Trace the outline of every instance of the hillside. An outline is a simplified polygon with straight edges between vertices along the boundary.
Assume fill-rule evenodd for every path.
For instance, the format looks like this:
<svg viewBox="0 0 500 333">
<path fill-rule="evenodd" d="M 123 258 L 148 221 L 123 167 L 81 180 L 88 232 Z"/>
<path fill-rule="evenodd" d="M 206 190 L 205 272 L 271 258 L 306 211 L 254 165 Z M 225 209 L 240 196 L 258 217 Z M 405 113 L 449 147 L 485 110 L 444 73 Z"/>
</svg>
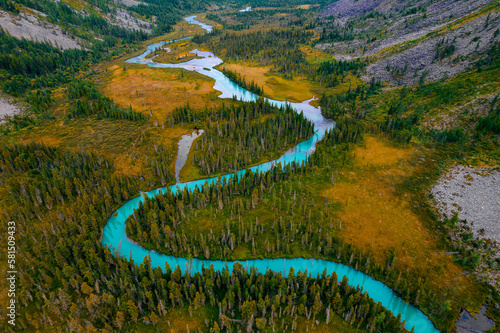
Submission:
<svg viewBox="0 0 500 333">
<path fill-rule="evenodd" d="M 348 27 L 345 32 L 346 36 L 327 44 L 329 29 L 323 31 L 324 36 L 315 47 L 327 51 L 339 59 L 369 58 L 372 63 L 367 69 L 367 80 L 372 78 L 400 85 L 434 81 L 462 73 L 482 61 L 492 62 L 498 55 L 498 42 L 500 42 L 500 8 L 497 1 L 446 1 L 355 1 L 341 0 L 325 8 L 321 15 L 334 32 L 337 27 Z"/>
</svg>

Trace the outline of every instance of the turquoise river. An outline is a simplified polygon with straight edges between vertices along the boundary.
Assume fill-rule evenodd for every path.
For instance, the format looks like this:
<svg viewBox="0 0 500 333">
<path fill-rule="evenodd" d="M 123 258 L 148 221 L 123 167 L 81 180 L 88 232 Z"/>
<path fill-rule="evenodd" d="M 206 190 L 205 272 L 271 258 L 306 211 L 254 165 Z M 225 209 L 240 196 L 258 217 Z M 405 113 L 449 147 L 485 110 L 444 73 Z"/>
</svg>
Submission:
<svg viewBox="0 0 500 333">
<path fill-rule="evenodd" d="M 393 292 L 389 287 L 367 275 L 346 265 L 324 260 L 295 258 L 293 259 L 270 259 L 248 260 L 239 263 L 248 268 L 254 267 L 260 272 L 265 273 L 267 269 L 275 271 L 281 271 L 287 275 L 291 267 L 297 272 L 306 270 L 314 277 L 326 270 L 328 274 L 335 272 L 341 278 L 346 275 L 350 285 L 362 287 L 364 292 L 376 302 L 380 302 L 386 308 L 396 315 L 401 315 L 401 319 L 405 321 L 405 327 L 410 331 L 414 326 L 415 332 L 424 333 L 439 332 L 422 312 L 413 306 L 406 303 Z M 188 259 L 159 253 L 145 249 L 128 238 L 126 234 L 125 223 L 126 219 L 138 208 L 144 196 L 139 196 L 129 201 L 119 208 L 109 219 L 103 230 L 102 244 L 116 251 L 121 256 L 129 259 L 133 257 L 135 262 L 142 262 L 145 256 L 150 255 L 152 265 L 163 269 L 166 262 L 172 267 L 179 266 L 193 274 L 201 271 L 202 265 L 206 267 L 213 265 L 216 271 L 221 271 L 226 265 L 231 272 L 234 262 L 212 260 Z M 142 64 L 158 68 L 182 68 L 186 70 L 195 71 L 215 80 L 214 89 L 221 91 L 220 98 L 235 98 L 245 101 L 255 101 L 258 96 L 236 85 L 214 67 L 223 61 L 210 52 L 192 50 L 202 59 L 193 59 L 184 63 L 174 64 L 156 63 L 153 58 L 145 58 L 154 50 L 173 41 L 167 41 L 149 45 L 144 53 L 126 61 L 130 63 Z M 280 162 L 284 165 L 293 161 L 300 163 L 306 160 L 314 152 L 317 141 L 322 139 L 326 131 L 333 128 L 336 124 L 332 121 L 323 117 L 320 109 L 309 104 L 313 99 L 300 103 L 291 103 L 283 101 L 268 100 L 272 105 L 283 106 L 287 103 L 298 112 L 303 112 L 304 116 L 312 121 L 315 126 L 315 134 L 308 140 L 300 143 L 286 152 L 278 159 L 250 168 L 253 172 L 268 171 Z M 206 183 L 214 183 L 219 178 L 209 178 L 172 185 L 169 189 L 175 192 L 185 189 L 193 190 L 196 186 L 200 187 Z M 209 33 L 213 27 L 195 20 L 195 15 L 184 19 L 190 23 L 199 25 Z M 147 192 L 142 194 L 152 197 L 168 190 L 164 187 Z M 221 179 L 229 179 L 233 174 L 221 176 Z M 240 170 L 237 175 L 244 174 L 246 170 Z"/>
</svg>

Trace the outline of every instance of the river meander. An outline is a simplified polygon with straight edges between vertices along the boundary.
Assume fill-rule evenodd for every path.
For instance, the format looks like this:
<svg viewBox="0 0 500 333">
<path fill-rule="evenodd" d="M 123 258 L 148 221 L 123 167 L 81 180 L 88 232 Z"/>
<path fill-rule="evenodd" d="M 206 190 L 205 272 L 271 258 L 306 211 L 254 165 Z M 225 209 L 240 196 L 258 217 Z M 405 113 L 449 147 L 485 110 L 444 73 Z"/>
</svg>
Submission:
<svg viewBox="0 0 500 333">
<path fill-rule="evenodd" d="M 148 250 L 129 239 L 126 234 L 125 221 L 138 207 L 144 197 L 140 196 L 127 202 L 116 211 L 109 219 L 103 230 L 102 244 L 116 250 L 124 258 L 133 258 L 135 262 L 142 262 L 145 256 L 150 255 L 152 265 L 163 269 L 166 262 L 172 267 L 179 265 L 182 270 L 188 270 L 192 274 L 201 271 L 202 266 L 209 267 L 213 264 L 215 271 L 220 271 L 227 266 L 231 273 L 234 262 L 238 262 L 248 268 L 254 267 L 260 272 L 265 273 L 267 269 L 275 271 L 281 271 L 287 275 L 291 267 L 297 272 L 306 270 L 314 277 L 326 270 L 328 274 L 335 272 L 340 278 L 347 276 L 350 285 L 362 287 L 364 291 L 376 302 L 381 302 L 383 306 L 396 315 L 401 315 L 401 319 L 405 321 L 405 327 L 409 330 L 415 326 L 415 332 L 427 333 L 439 332 L 422 312 L 411 305 L 406 303 L 393 292 L 389 287 L 367 275 L 346 265 L 324 260 L 298 258 L 290 259 L 264 259 L 228 262 L 216 260 L 189 259 L 167 255 Z M 245 101 L 255 101 L 259 96 L 240 87 L 231 81 L 221 72 L 213 67 L 223 62 L 211 52 L 192 50 L 202 59 L 193 59 L 184 63 L 173 64 L 157 63 L 145 57 L 157 48 L 173 41 L 167 41 L 149 45 L 144 53 L 128 60 L 127 62 L 147 65 L 151 67 L 162 68 L 181 68 L 199 73 L 215 80 L 214 89 L 221 92 L 218 98 L 235 98 Z M 313 122 L 315 127 L 315 134 L 309 139 L 300 143 L 287 151 L 278 159 L 249 168 L 254 172 L 264 172 L 271 169 L 280 162 L 284 165 L 294 161 L 300 163 L 307 160 L 310 155 L 315 151 L 317 141 L 322 139 L 326 131 L 333 128 L 336 124 L 331 120 L 327 119 L 322 116 L 320 109 L 309 104 L 313 99 L 299 103 L 292 103 L 267 99 L 270 103 L 279 107 L 288 104 L 298 112 L 303 112 L 304 116 Z M 196 186 L 200 187 L 206 183 L 215 183 L 219 178 L 214 177 L 171 185 L 169 189 L 174 192 L 185 189 L 192 191 Z M 195 20 L 195 15 L 184 19 L 192 24 L 197 24 L 209 32 L 213 29 L 208 25 Z M 142 194 L 150 197 L 166 192 L 167 187 L 156 189 Z M 234 174 L 228 174 L 220 177 L 221 180 L 228 179 Z M 245 169 L 236 173 L 240 176 L 245 173 Z"/>
</svg>

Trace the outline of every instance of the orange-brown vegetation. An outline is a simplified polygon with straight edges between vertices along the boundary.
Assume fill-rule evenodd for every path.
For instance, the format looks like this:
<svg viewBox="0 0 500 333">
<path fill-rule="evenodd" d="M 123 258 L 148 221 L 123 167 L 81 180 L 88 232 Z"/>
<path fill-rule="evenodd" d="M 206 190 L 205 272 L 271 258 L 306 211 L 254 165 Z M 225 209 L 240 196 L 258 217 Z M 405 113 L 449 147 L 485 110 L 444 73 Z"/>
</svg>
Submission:
<svg viewBox="0 0 500 333">
<path fill-rule="evenodd" d="M 342 170 L 337 178 L 342 178 L 329 188 L 323 191 L 322 195 L 342 205 L 341 210 L 335 214 L 342 223 L 339 232 L 346 242 L 350 243 L 363 250 L 374 254 L 375 259 L 384 264 L 393 250 L 396 254 L 395 264 L 398 268 L 404 270 L 408 269 L 420 272 L 426 271 L 439 286 L 453 285 L 456 293 L 469 294 L 471 300 L 476 290 L 472 290 L 473 282 L 462 274 L 462 269 L 452 262 L 452 258 L 439 248 L 437 241 L 426 228 L 425 217 L 417 213 L 418 206 L 412 194 L 401 190 L 400 185 L 423 167 L 414 160 L 422 157 L 425 152 L 406 147 L 392 147 L 383 139 L 370 136 L 365 138 L 364 147 L 357 147 L 354 151 L 354 167 Z"/>
</svg>

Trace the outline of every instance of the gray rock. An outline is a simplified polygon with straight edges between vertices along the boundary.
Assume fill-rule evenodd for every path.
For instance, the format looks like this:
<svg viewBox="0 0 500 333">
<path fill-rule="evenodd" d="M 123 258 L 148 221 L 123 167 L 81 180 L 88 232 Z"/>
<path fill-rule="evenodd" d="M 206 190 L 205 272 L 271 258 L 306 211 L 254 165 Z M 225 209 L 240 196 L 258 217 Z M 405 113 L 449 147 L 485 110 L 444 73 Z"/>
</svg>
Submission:
<svg viewBox="0 0 500 333">
<path fill-rule="evenodd" d="M 493 240 L 500 243 L 500 172 L 496 170 L 484 168 L 472 168 L 461 166 L 457 166 L 440 179 L 437 184 L 433 187 L 432 192 L 437 207 L 443 215 L 450 217 L 457 213 L 459 218 L 467 221 L 476 235 Z M 485 235 L 480 236 L 483 230 Z"/>
</svg>

